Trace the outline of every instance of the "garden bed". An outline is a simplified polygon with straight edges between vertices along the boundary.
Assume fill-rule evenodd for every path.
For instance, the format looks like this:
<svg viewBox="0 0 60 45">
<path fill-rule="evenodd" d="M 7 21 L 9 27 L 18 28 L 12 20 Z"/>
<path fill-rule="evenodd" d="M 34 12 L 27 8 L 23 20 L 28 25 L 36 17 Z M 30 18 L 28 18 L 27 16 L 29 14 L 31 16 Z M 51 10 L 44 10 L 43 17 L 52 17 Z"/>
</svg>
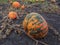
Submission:
<svg viewBox="0 0 60 45">
<path fill-rule="evenodd" d="M 11 7 L 11 4 L 10 3 L 0 4 L 0 45 L 60 45 L 60 6 L 57 5 L 57 4 L 51 4 L 51 3 L 48 3 L 49 5 L 46 5 L 46 3 L 43 4 L 39 4 L 39 3 L 33 3 L 33 4 L 26 5 L 26 8 L 24 10 L 21 10 L 21 9 L 15 9 Z M 32 39 L 23 32 L 20 32 L 21 29 L 24 30 L 22 26 L 22 23 L 25 17 L 28 13 L 31 13 L 31 12 L 36 12 L 40 14 L 45 18 L 45 20 L 48 22 L 48 25 L 49 25 L 49 32 L 48 32 L 48 35 L 44 38 L 43 39 L 37 39 L 39 41 L 38 44 L 36 44 L 35 40 Z M 18 19 L 15 20 L 11 20 L 7 18 L 8 13 L 11 11 L 16 11 L 18 14 L 19 16 Z M 52 7 L 55 6 L 56 8 Z M 2 32 L 1 30 L 3 30 Z M 23 4 L 23 3 L 20 3 Z M 19 1 L 19 0 L 18 0 Z M 45 7 L 44 6 L 45 6 Z M 51 6 L 51 7 L 50 6 Z M 51 9 L 50 9 L 51 8 Z M 2 33 L 2 34 L 1 34 Z"/>
</svg>

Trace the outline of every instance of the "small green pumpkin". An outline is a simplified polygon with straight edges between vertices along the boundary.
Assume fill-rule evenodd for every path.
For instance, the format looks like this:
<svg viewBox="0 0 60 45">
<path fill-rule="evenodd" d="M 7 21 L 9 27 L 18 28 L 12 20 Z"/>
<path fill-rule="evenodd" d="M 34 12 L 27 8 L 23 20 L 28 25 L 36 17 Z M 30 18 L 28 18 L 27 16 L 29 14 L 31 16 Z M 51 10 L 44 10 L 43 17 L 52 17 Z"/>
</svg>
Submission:
<svg viewBox="0 0 60 45">
<path fill-rule="evenodd" d="M 40 14 L 36 13 L 31 13 L 29 14 L 25 17 L 25 18 L 23 22 L 23 26 L 27 34 L 34 38 L 42 38 L 46 36 L 48 31 L 48 26 L 46 21 L 45 20 Z"/>
</svg>

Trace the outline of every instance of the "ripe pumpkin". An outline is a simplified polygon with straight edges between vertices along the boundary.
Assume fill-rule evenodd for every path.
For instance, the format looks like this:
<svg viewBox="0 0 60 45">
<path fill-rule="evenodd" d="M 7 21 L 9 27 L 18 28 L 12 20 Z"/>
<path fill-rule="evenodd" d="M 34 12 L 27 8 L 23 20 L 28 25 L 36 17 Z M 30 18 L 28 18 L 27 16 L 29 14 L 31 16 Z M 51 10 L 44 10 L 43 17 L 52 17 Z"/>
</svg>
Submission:
<svg viewBox="0 0 60 45">
<path fill-rule="evenodd" d="M 17 13 L 12 11 L 10 13 L 9 11 L 8 18 L 11 19 L 16 19 L 17 17 Z"/>
<path fill-rule="evenodd" d="M 18 2 L 16 1 L 12 3 L 12 5 L 14 8 L 18 8 L 22 5 Z"/>
<path fill-rule="evenodd" d="M 23 26 L 27 34 L 34 38 L 43 38 L 47 35 L 48 29 L 48 25 L 44 18 L 39 14 L 37 13 L 32 13 L 28 14 L 25 18 L 23 22 Z"/>
<path fill-rule="evenodd" d="M 23 5 L 22 4 L 21 9 L 25 9 L 25 5 Z"/>
</svg>

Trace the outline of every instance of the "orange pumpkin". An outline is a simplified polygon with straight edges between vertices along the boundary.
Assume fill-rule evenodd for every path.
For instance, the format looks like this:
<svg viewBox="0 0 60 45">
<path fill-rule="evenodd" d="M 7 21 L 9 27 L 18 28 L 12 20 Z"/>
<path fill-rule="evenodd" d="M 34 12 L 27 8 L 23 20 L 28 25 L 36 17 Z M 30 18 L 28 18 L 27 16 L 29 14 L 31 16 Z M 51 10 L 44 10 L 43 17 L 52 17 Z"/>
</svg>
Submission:
<svg viewBox="0 0 60 45">
<path fill-rule="evenodd" d="M 10 13 L 9 11 L 8 18 L 11 19 L 16 19 L 17 17 L 17 13 L 12 11 Z"/>
<path fill-rule="evenodd" d="M 21 9 L 25 9 L 25 5 L 23 5 L 22 4 Z"/>
<path fill-rule="evenodd" d="M 44 18 L 39 14 L 37 13 L 32 13 L 28 14 L 25 18 L 23 22 L 23 26 L 27 34 L 34 38 L 42 38 L 46 36 L 48 31 L 48 25 Z"/>
<path fill-rule="evenodd" d="M 16 1 L 12 3 L 12 5 L 14 8 L 18 8 L 22 5 L 18 2 Z"/>
</svg>

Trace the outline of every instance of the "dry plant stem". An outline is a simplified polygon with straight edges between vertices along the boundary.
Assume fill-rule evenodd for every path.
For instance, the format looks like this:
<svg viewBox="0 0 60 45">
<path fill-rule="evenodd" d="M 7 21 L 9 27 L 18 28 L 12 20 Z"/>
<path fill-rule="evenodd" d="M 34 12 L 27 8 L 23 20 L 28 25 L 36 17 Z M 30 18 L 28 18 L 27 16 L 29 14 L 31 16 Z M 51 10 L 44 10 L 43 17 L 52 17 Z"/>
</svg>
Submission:
<svg viewBox="0 0 60 45">
<path fill-rule="evenodd" d="M 26 34 L 27 33 L 22 29 L 20 29 L 20 31 L 24 32 L 26 35 L 36 42 L 36 45 L 38 45 L 38 43 L 41 43 L 45 45 L 49 45 L 48 44 L 41 41 L 39 41 Z M 15 28 L 14 26 L 14 29 L 19 30 L 19 29 L 20 28 Z"/>
<path fill-rule="evenodd" d="M 16 28 L 13 26 L 9 25 L 10 27 L 16 30 L 19 30 L 20 29 L 20 31 L 24 32 L 26 35 L 35 41 L 36 41 L 36 45 L 38 45 L 38 42 L 44 44 L 44 45 L 48 45 L 48 44 L 41 41 L 39 41 L 26 34 L 26 32 L 22 29 L 18 28 Z"/>
<path fill-rule="evenodd" d="M 6 23 L 3 23 L 3 26 L 2 31 L 6 28 L 7 24 L 7 22 L 6 22 L 8 19 L 4 20 L 2 20 Z"/>
<path fill-rule="evenodd" d="M 55 35 L 60 36 L 59 32 L 53 27 L 54 26 L 49 25 L 49 28 L 53 30 L 51 31 L 53 31 Z"/>
<path fill-rule="evenodd" d="M 45 45 L 49 45 L 47 43 L 40 41 L 37 40 L 26 34 L 27 33 L 23 30 L 26 35 L 36 42 L 36 45 L 38 45 L 38 43 L 41 43 Z"/>
<path fill-rule="evenodd" d="M 3 27 L 2 31 L 6 28 L 6 24 L 3 24 L 4 28 Z"/>
<path fill-rule="evenodd" d="M 6 36 L 4 33 L 4 35 L 0 35 L 0 40 L 7 37 Z"/>
<path fill-rule="evenodd" d="M 1 22 L 0 23 L 2 23 L 2 26 L 3 26 L 0 32 L 0 39 L 3 39 L 7 37 L 7 35 L 9 35 L 10 34 L 12 30 L 11 29 L 7 29 L 5 33 L 5 34 L 2 35 L 1 33 L 4 31 L 8 23 L 7 24 L 8 18 L 4 17 L 3 20 L 4 18 L 3 22 Z M 5 20 L 5 18 L 6 18 L 6 19 Z"/>
<path fill-rule="evenodd" d="M 6 17 L 7 18 L 8 17 L 7 16 L 3 17 L 3 18 L 0 22 L 0 23 L 4 21 Z"/>
<path fill-rule="evenodd" d="M 0 39 L 5 38 L 6 38 L 6 34 L 3 35 L 1 34 L 6 27 L 6 24 L 0 33 Z"/>
<path fill-rule="evenodd" d="M 9 35 L 11 33 L 12 29 L 6 29 L 8 30 L 4 33 L 7 35 Z"/>
<path fill-rule="evenodd" d="M 36 41 L 36 45 L 38 45 L 38 43 L 40 42 Z"/>
<path fill-rule="evenodd" d="M 57 37 L 58 35 L 58 40 L 60 40 L 60 34 L 55 28 L 50 25 L 49 24 L 49 28 L 52 29 L 52 30 Z"/>
<path fill-rule="evenodd" d="M 15 28 L 16 25 L 12 25 L 11 27 L 11 25 L 7 23 L 8 26 L 13 29 L 18 30 L 20 29 L 20 31 L 24 32 L 25 34 L 35 41 L 36 41 L 36 45 L 38 45 L 38 43 L 41 43 L 45 45 L 49 45 L 48 44 L 41 41 L 39 41 L 26 34 L 26 32 L 25 31 L 19 28 Z M 7 30 L 5 35 L 3 35 L 3 38 L 5 38 L 8 34 L 9 35 L 12 30 L 8 32 L 10 33 L 7 34 Z M 5 27 L 6 27 L 6 26 L 5 25 Z M 1 36 L 1 38 L 2 38 L 2 37 Z M 5 37 L 4 37 L 4 36 L 5 36 Z"/>
<path fill-rule="evenodd" d="M 32 6 L 40 4 L 41 3 L 32 3 L 34 4 L 26 5 L 26 7 L 32 7 Z"/>
</svg>

